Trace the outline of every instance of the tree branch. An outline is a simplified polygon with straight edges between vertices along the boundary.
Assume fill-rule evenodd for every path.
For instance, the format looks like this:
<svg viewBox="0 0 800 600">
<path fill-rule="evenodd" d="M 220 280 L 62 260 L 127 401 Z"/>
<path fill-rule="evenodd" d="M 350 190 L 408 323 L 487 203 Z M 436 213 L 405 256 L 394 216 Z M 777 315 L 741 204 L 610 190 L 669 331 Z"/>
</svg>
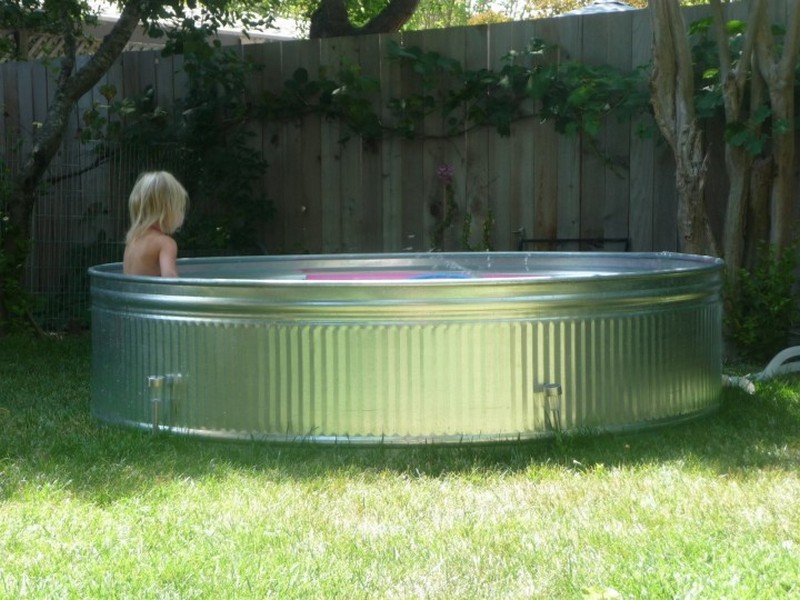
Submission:
<svg viewBox="0 0 800 600">
<path fill-rule="evenodd" d="M 20 203 L 20 218 L 24 219 L 28 217 L 33 207 L 35 188 L 61 144 L 70 113 L 77 101 L 96 84 L 119 56 L 129 40 L 141 17 L 143 0 L 130 0 L 125 4 L 122 14 L 110 32 L 103 40 L 98 49 L 84 66 L 73 74 L 74 58 L 67 56 L 63 59 L 62 70 L 56 91 L 41 128 L 37 131 L 31 152 L 21 170 L 16 184 L 18 191 L 25 200 Z"/>
</svg>

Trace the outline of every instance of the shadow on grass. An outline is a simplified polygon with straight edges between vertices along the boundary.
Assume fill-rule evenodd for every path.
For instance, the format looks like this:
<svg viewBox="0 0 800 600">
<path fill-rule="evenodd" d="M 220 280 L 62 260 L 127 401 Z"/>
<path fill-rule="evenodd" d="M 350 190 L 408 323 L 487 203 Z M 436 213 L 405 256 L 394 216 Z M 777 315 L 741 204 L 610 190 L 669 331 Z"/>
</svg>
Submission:
<svg viewBox="0 0 800 600">
<path fill-rule="evenodd" d="M 130 430 L 101 424 L 89 415 L 89 343 L 86 339 L 56 343 L 18 343 L 14 355 L 4 354 L 0 360 L 0 500 L 11 497 L 22 485 L 64 486 L 101 504 L 132 495 L 146 493 L 164 481 L 217 476 L 237 471 L 256 474 L 268 480 L 305 480 L 350 472 L 360 478 L 396 473 L 410 478 L 437 477 L 455 474 L 479 477 L 529 471 L 534 478 L 545 472 L 571 470 L 590 471 L 600 466 L 630 468 L 657 463 L 675 463 L 694 470 L 746 477 L 763 469 L 795 471 L 800 467 L 800 378 L 774 380 L 760 384 L 758 393 L 753 397 L 733 388 L 724 390 L 719 411 L 696 420 L 634 434 L 573 435 L 559 439 L 514 443 L 413 446 L 354 446 L 307 443 L 225 442 Z"/>
</svg>

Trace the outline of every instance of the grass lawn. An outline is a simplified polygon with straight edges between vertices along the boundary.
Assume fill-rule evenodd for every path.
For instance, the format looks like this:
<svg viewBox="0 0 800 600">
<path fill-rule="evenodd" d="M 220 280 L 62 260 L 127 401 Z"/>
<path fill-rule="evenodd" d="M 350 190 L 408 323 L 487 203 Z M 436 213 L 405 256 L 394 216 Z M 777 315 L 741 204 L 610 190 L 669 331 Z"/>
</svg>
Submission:
<svg viewBox="0 0 800 600">
<path fill-rule="evenodd" d="M 765 598 L 800 598 L 800 376 L 759 383 L 756 396 L 726 389 L 720 411 L 693 422 L 644 433 L 484 446 L 373 448 L 207 441 L 108 427 L 89 416 L 89 339 L 39 340 L 12 338 L 0 340 L 0 598 Z"/>
</svg>

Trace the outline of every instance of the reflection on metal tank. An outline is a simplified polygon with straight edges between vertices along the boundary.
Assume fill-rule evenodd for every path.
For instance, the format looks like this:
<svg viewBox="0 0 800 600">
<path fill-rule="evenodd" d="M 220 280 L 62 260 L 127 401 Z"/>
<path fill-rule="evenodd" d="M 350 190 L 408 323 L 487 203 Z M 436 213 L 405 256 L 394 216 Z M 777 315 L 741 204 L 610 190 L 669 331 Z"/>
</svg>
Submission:
<svg viewBox="0 0 800 600">
<path fill-rule="evenodd" d="M 180 260 L 181 279 L 124 276 L 118 263 L 91 268 L 93 338 L 92 413 L 103 421 L 210 437 L 323 442 L 412 443 L 511 440 L 552 436 L 556 431 L 636 429 L 697 416 L 716 407 L 721 389 L 721 260 L 674 253 L 528 253 L 523 252 L 249 257 Z"/>
</svg>

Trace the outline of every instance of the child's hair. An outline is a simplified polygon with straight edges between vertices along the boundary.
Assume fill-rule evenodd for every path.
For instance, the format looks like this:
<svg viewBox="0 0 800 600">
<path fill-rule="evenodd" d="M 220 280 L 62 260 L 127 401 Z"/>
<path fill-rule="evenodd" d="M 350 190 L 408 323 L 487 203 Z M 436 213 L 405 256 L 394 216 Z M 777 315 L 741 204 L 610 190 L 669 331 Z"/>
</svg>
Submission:
<svg viewBox="0 0 800 600">
<path fill-rule="evenodd" d="M 173 175 L 165 171 L 143 172 L 138 178 L 131 192 L 129 199 L 129 208 L 131 224 L 126 236 L 126 242 L 130 242 L 140 236 L 152 226 L 157 225 L 163 233 L 170 234 L 175 231 L 182 225 L 188 201 L 188 194 L 184 188 Z"/>
</svg>

